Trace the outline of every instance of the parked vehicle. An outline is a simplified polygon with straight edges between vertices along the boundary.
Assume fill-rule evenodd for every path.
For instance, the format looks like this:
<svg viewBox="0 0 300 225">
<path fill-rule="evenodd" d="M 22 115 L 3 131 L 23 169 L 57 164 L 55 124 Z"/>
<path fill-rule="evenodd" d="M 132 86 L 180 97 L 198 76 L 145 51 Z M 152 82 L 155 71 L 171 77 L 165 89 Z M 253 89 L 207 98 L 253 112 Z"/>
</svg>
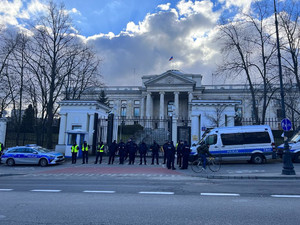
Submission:
<svg viewBox="0 0 300 225">
<path fill-rule="evenodd" d="M 204 142 L 210 145 L 209 150 L 212 155 L 220 157 L 227 157 L 231 159 L 246 159 L 253 163 L 258 164 L 264 163 L 268 159 L 272 158 L 272 154 L 276 152 L 274 138 L 271 130 L 269 126 L 265 125 L 254 125 L 252 126 L 245 126 L 225 127 L 215 128 L 211 130 L 205 134 L 200 142 L 195 146 L 191 146 L 192 154 L 197 154 L 197 150 L 198 146 Z"/>
<path fill-rule="evenodd" d="M 65 159 L 62 153 L 54 152 L 50 150 L 43 148 L 39 146 L 34 146 L 30 145 L 28 146 L 19 146 L 10 148 L 6 150 L 2 156 L 2 159 L 7 165 L 12 166 L 16 164 L 37 164 L 43 167 L 49 165 L 60 163 L 64 161 Z"/>
<path fill-rule="evenodd" d="M 292 136 L 288 142 L 291 154 L 292 154 L 292 161 L 298 163 L 300 163 L 300 131 L 298 132 Z M 284 148 L 284 144 L 277 146 L 277 153 L 281 158 L 283 153 Z"/>
</svg>

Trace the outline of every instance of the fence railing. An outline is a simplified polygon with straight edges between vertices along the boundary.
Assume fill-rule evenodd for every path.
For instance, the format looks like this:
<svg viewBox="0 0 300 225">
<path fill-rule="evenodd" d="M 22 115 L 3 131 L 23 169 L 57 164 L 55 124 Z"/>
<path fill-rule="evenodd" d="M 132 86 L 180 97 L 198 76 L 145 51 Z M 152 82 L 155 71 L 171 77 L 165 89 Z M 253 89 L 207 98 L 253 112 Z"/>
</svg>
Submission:
<svg viewBox="0 0 300 225">
<path fill-rule="evenodd" d="M 266 118 L 263 124 L 261 120 L 260 122 L 259 120 L 259 124 L 262 124 L 268 125 L 270 126 L 272 130 L 282 130 L 281 123 L 281 119 L 277 118 Z M 243 118 L 241 122 L 243 126 L 244 125 L 252 125 L 256 124 L 254 118 Z M 292 130 L 297 130 L 300 126 L 300 121 L 292 121 Z"/>
</svg>

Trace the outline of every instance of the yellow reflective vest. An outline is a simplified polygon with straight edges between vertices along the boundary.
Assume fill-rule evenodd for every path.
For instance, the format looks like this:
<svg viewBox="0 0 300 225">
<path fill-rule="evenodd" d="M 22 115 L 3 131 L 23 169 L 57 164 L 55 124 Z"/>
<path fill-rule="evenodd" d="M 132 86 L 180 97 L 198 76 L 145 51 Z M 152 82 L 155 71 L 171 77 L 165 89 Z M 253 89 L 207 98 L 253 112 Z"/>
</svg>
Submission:
<svg viewBox="0 0 300 225">
<path fill-rule="evenodd" d="M 88 151 L 88 145 L 86 146 L 83 145 L 82 147 L 82 151 Z"/>
<path fill-rule="evenodd" d="M 97 150 L 97 152 L 104 152 L 104 145 L 100 146 L 101 145 L 98 145 Z"/>
<path fill-rule="evenodd" d="M 72 152 L 77 153 L 78 151 L 78 145 L 73 146 L 71 148 L 71 152 L 74 153 Z"/>
</svg>

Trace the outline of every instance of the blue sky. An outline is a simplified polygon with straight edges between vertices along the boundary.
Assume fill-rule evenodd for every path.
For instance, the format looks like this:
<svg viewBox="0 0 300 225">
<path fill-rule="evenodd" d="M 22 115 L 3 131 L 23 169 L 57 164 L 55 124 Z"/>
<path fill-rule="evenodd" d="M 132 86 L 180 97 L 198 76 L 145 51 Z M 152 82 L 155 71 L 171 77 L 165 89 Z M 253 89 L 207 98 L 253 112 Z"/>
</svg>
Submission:
<svg viewBox="0 0 300 225">
<path fill-rule="evenodd" d="M 62 0 L 54 0 L 55 3 L 64 3 L 66 9 L 73 20 L 75 26 L 84 41 L 91 46 L 102 60 L 100 71 L 103 77 L 103 82 L 108 85 L 141 85 L 141 79 L 142 75 L 162 74 L 169 69 L 177 69 L 183 72 L 203 75 L 203 83 L 212 84 L 212 75 L 221 59 L 220 48 L 216 41 L 217 28 L 219 20 L 223 15 L 238 16 L 237 11 L 247 12 L 252 0 Z M 0 25 L 14 27 L 18 29 L 26 29 L 26 24 L 34 20 L 35 16 L 44 10 L 47 0 L 0 0 Z M 170 62 L 168 60 L 171 56 L 175 58 Z"/>
</svg>

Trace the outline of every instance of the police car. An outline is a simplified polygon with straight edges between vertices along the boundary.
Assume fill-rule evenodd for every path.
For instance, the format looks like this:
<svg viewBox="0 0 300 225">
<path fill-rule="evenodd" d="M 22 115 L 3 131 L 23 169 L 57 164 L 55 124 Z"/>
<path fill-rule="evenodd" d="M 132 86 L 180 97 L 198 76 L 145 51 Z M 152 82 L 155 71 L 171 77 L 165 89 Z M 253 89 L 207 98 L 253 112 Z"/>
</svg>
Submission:
<svg viewBox="0 0 300 225">
<path fill-rule="evenodd" d="M 50 165 L 56 164 L 64 161 L 65 159 L 62 153 L 54 152 L 50 150 L 37 146 L 27 145 L 29 146 L 19 146 L 10 148 L 6 150 L 2 156 L 2 159 L 7 165 L 12 166 L 16 164 L 37 164 L 43 167 Z"/>
<path fill-rule="evenodd" d="M 298 163 L 300 163 L 300 131 L 298 131 L 298 132 L 294 134 L 288 142 L 288 143 L 292 157 L 292 161 Z M 284 148 L 284 144 L 282 144 L 277 147 L 277 154 L 282 158 Z"/>
</svg>

